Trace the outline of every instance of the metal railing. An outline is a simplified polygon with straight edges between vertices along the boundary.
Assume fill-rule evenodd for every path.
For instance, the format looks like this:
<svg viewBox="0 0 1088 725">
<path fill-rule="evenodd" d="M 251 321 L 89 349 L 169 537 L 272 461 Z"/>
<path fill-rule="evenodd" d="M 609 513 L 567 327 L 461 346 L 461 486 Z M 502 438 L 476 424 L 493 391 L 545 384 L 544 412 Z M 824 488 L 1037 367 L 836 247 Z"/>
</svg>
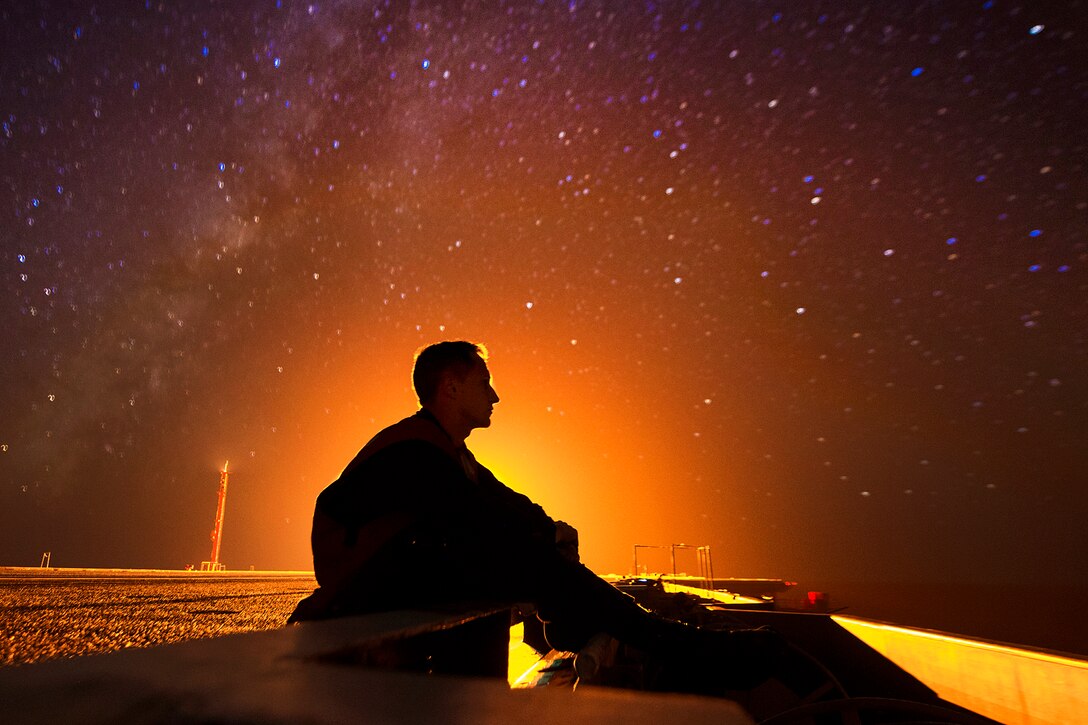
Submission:
<svg viewBox="0 0 1088 725">
<path fill-rule="evenodd" d="M 698 569 L 698 577 L 704 580 L 706 589 L 714 589 L 714 576 L 711 552 L 710 546 L 698 546 L 682 544 L 660 545 L 636 545 L 634 547 L 634 572 L 637 576 L 643 573 L 638 566 L 639 549 L 668 549 L 670 554 L 671 573 L 674 577 L 678 575 L 676 563 L 676 550 L 695 550 Z"/>
</svg>

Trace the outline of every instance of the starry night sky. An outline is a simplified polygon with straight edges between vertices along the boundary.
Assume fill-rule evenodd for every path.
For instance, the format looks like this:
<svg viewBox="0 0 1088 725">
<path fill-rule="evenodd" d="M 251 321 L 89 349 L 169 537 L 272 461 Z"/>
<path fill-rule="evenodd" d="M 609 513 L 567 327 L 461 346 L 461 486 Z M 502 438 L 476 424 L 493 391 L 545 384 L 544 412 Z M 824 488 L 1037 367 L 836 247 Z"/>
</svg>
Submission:
<svg viewBox="0 0 1088 725">
<path fill-rule="evenodd" d="M 265 0 L 215 3 L 23 3 L 0 12 L 0 324 L 0 564 L 35 565 L 47 550 L 54 566 L 179 567 L 206 559 L 222 462 L 232 467 L 221 558 L 232 568 L 310 568 L 308 538 L 313 499 L 375 431 L 416 410 L 409 375 L 414 350 L 437 339 L 466 338 L 486 343 L 499 402 L 491 429 L 474 433 L 467 443 L 499 476 L 581 530 L 583 559 L 598 572 L 628 571 L 633 544 L 711 544 L 717 575 L 1027 583 L 1088 572 L 1088 167 L 1084 4 L 1063 3 L 1061 13 L 1019 2 L 710 2 L 294 3 Z"/>
</svg>

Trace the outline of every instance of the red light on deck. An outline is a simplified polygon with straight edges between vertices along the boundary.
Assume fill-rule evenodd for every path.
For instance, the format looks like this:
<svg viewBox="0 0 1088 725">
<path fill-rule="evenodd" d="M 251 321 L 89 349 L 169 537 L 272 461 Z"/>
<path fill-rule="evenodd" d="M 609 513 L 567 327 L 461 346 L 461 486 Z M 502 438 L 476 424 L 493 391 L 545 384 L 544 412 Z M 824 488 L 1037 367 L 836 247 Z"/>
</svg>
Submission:
<svg viewBox="0 0 1088 725">
<path fill-rule="evenodd" d="M 826 612 L 828 608 L 828 596 L 826 592 L 814 591 L 809 591 L 806 596 L 805 603 L 805 609 L 813 611 Z"/>
</svg>

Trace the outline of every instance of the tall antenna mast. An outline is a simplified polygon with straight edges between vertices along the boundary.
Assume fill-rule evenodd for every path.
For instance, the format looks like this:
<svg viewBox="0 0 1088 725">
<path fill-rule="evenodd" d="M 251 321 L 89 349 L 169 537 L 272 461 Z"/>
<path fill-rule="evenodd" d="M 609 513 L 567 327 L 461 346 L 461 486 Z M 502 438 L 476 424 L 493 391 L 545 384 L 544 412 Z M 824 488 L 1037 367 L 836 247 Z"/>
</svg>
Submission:
<svg viewBox="0 0 1088 725">
<path fill-rule="evenodd" d="M 219 560 L 226 497 L 229 477 L 228 470 L 229 461 L 226 461 L 220 474 L 217 508 L 214 527 L 211 533 L 212 547 L 210 561 L 202 562 L 201 571 L 219 571 L 225 569 L 225 565 L 221 564 Z"/>
</svg>

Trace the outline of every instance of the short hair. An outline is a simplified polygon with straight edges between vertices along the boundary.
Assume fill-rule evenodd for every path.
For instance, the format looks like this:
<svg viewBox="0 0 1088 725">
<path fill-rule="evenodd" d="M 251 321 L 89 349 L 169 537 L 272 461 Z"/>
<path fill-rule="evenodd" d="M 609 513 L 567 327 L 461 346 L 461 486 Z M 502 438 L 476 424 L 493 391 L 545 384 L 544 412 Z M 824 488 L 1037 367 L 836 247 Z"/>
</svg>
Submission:
<svg viewBox="0 0 1088 725">
<path fill-rule="evenodd" d="M 463 341 L 444 341 L 427 346 L 416 353 L 412 376 L 414 389 L 421 405 L 430 402 L 436 395 L 442 376 L 450 370 L 460 377 L 465 377 L 480 359 L 486 362 L 488 355 L 484 345 Z"/>
</svg>

